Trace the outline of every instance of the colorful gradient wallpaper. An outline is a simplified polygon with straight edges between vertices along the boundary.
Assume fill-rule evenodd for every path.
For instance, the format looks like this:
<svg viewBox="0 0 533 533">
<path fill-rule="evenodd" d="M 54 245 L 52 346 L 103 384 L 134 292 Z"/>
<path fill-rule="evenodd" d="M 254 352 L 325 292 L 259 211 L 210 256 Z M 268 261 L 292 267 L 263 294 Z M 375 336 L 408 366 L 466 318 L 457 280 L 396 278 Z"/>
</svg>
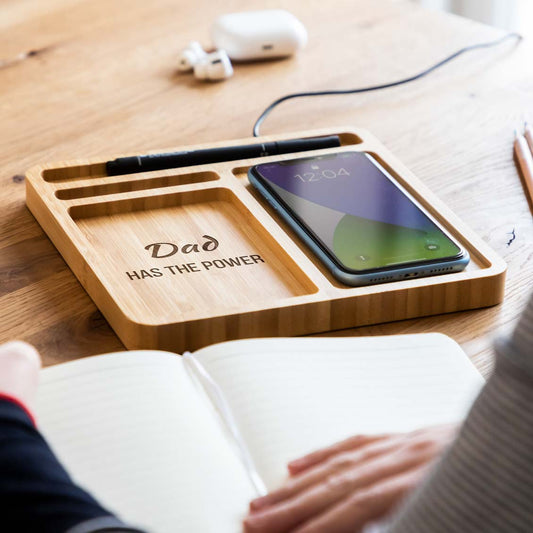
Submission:
<svg viewBox="0 0 533 533">
<path fill-rule="evenodd" d="M 362 152 L 346 152 L 320 159 L 301 159 L 281 164 L 276 163 L 259 165 L 256 169 L 277 196 L 296 214 L 299 219 L 346 269 L 359 271 L 387 267 L 402 264 L 456 257 L 460 250 L 457 245 L 438 228 L 387 176 L 374 161 L 372 157 Z"/>
</svg>

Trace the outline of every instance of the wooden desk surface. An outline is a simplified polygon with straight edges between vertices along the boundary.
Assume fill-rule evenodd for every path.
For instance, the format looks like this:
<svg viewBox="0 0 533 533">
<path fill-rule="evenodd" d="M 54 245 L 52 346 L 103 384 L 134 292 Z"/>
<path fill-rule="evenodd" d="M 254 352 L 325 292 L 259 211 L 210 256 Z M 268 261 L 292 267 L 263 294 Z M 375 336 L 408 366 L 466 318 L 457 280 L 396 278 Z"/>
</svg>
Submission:
<svg viewBox="0 0 533 533">
<path fill-rule="evenodd" d="M 391 81 L 417 72 L 463 46 L 496 37 L 502 32 L 460 18 L 423 10 L 403 0 L 290 1 L 283 4 L 304 22 L 309 32 L 309 45 L 295 58 L 277 61 L 236 65 L 234 77 L 224 83 L 206 84 L 176 72 L 178 50 L 194 38 L 209 45 L 209 25 L 222 10 L 207 0 L 190 3 L 173 0 L 131 0 L 126 10 L 123 3 L 100 0 L 5 0 L 0 7 L 0 120 L 0 342 L 19 337 L 37 346 L 46 365 L 124 348 L 25 206 L 24 175 L 26 168 L 41 162 L 134 152 L 248 136 L 259 113 L 275 98 L 294 91 L 357 87 Z M 483 373 L 489 372 L 492 359 L 490 347 L 492 334 L 507 330 L 517 317 L 533 284 L 532 216 L 512 154 L 513 131 L 526 120 L 533 121 L 533 78 L 530 43 L 526 40 L 517 47 L 512 41 L 497 48 L 473 52 L 419 82 L 373 94 L 308 99 L 284 104 L 264 123 L 263 134 L 349 124 L 369 129 L 509 263 L 504 304 L 487 309 L 340 331 L 333 335 L 367 335 L 441 331 L 459 341 Z M 224 12 L 279 6 L 275 3 L 237 0 L 225 4 Z"/>
</svg>

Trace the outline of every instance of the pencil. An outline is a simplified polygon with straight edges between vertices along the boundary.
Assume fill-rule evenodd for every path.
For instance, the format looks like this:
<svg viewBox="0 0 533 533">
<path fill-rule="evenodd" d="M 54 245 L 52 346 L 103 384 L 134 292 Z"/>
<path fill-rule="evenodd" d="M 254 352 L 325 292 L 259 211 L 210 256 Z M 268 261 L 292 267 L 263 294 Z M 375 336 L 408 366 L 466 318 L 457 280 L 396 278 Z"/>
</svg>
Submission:
<svg viewBox="0 0 533 533">
<path fill-rule="evenodd" d="M 533 206 L 533 157 L 525 137 L 516 131 L 515 134 L 514 151 L 518 161 L 526 187 L 527 195 L 531 206 Z"/>
</svg>

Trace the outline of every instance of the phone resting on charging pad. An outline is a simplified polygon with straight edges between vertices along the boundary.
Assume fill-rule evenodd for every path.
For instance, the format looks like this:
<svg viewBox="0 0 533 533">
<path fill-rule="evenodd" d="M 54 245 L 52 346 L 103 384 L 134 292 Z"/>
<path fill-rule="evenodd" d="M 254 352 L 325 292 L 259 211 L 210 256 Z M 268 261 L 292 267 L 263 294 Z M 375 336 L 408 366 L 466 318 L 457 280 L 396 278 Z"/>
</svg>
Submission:
<svg viewBox="0 0 533 533">
<path fill-rule="evenodd" d="M 372 156 L 364 152 L 349 151 L 337 153 L 255 165 L 247 172 L 250 182 L 283 218 L 338 280 L 348 285 L 356 286 L 461 271 L 469 262 L 468 252 L 443 228 L 422 207 Z"/>
</svg>

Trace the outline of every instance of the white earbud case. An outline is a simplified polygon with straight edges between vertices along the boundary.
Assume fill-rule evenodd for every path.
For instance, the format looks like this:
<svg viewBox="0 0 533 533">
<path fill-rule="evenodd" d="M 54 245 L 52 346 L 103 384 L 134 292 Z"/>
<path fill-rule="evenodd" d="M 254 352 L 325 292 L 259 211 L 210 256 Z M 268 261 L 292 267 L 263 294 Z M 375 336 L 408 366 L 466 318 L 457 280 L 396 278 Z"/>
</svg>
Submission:
<svg viewBox="0 0 533 533">
<path fill-rule="evenodd" d="M 211 37 L 216 48 L 225 50 L 232 60 L 250 60 L 279 57 L 292 55 L 299 49 L 303 48 L 307 42 L 307 32 L 304 26 L 294 15 L 284 10 L 261 10 L 235 13 L 223 15 L 216 19 L 211 30 Z"/>
</svg>

